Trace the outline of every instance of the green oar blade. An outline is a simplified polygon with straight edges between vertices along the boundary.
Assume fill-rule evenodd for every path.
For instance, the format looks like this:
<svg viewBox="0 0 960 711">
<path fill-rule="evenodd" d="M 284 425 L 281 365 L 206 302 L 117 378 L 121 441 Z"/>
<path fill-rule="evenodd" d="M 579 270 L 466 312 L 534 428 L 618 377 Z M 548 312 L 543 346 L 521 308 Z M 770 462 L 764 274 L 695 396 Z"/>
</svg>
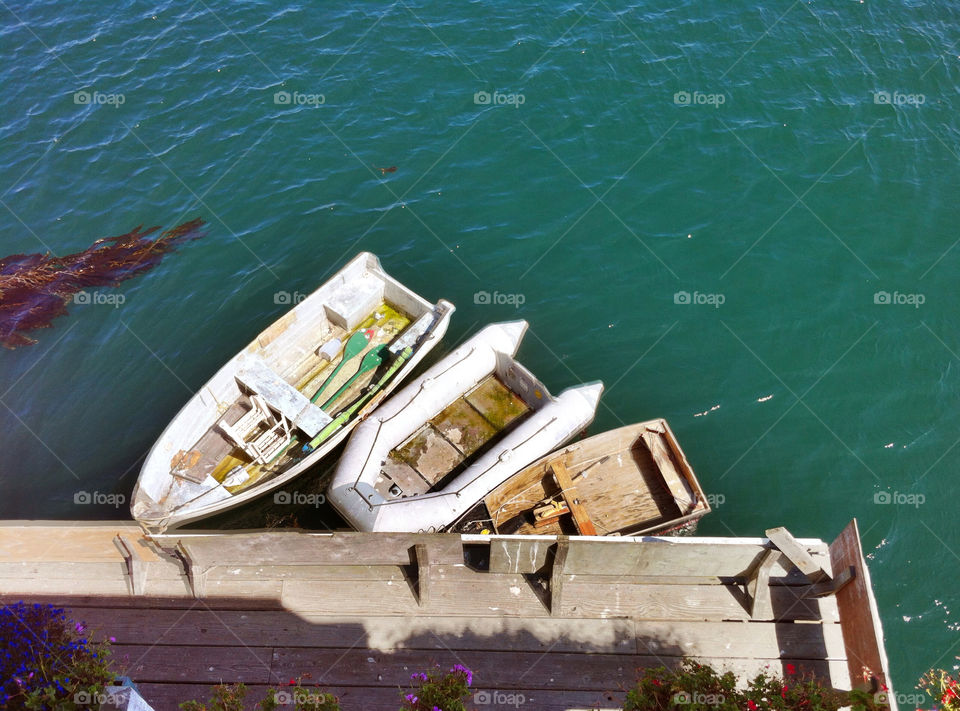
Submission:
<svg viewBox="0 0 960 711">
<path fill-rule="evenodd" d="M 340 362 L 333 371 L 327 378 L 311 399 L 311 402 L 316 402 L 324 391 L 346 363 L 354 358 L 362 352 L 368 344 L 372 335 L 372 331 L 368 329 L 364 331 L 359 331 L 355 333 L 349 338 L 344 347 L 344 352 Z"/>
<path fill-rule="evenodd" d="M 310 453 L 331 435 L 345 425 L 356 412 L 373 398 L 412 355 L 414 349 L 407 347 L 398 355 L 388 370 L 372 388 L 347 409 L 342 412 L 333 420 L 312 440 L 308 443 L 303 445 L 302 452 Z"/>
<path fill-rule="evenodd" d="M 383 361 L 383 356 L 387 348 L 384 344 L 371 350 L 364 356 L 356 373 L 330 398 L 320 408 L 326 410 L 328 406 L 334 402 L 363 374 L 379 367 Z"/>
</svg>

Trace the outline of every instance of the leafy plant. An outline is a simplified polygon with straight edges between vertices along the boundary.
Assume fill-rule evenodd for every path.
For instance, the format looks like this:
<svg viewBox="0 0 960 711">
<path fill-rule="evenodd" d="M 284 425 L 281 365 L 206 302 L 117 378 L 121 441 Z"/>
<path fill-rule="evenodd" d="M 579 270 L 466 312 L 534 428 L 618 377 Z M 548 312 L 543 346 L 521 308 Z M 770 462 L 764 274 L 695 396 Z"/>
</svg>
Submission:
<svg viewBox="0 0 960 711">
<path fill-rule="evenodd" d="M 679 668 L 672 670 L 661 667 L 645 669 L 634 687 L 628 691 L 623 711 L 663 711 L 683 708 L 687 711 L 736 711 L 742 708 L 736 686 L 736 676 L 730 672 L 720 675 L 712 667 L 691 661 L 686 659 Z"/>
<path fill-rule="evenodd" d="M 115 679 L 109 661 L 109 643 L 93 643 L 83 635 L 85 628 L 81 623 L 70 620 L 62 609 L 48 605 L 19 603 L 0 607 L 0 709 L 26 709 L 30 711 L 76 711 L 98 709 L 105 687 Z"/>
<path fill-rule="evenodd" d="M 744 685 L 738 685 L 738 678 L 731 672 L 720 674 L 710 666 L 686 659 L 676 668 L 671 670 L 661 667 L 645 669 L 633 688 L 629 690 L 623 707 L 625 711 L 834 711 L 847 706 L 853 711 L 875 711 L 882 707 L 882 698 L 865 691 L 848 692 L 836 690 L 811 677 L 797 675 L 793 664 L 786 664 L 787 679 L 763 671 Z"/>
<path fill-rule="evenodd" d="M 275 711 L 278 707 L 292 704 L 297 711 L 340 711 L 339 700 L 333 694 L 324 692 L 317 686 L 312 687 L 303 687 L 301 677 L 295 680 L 291 679 L 290 684 L 287 689 L 269 689 L 267 696 L 258 706 L 259 711 Z"/>
<path fill-rule="evenodd" d="M 941 711 L 960 711 L 960 680 L 956 672 L 951 673 L 942 669 L 934 669 L 929 671 L 920 678 L 918 688 L 922 690 L 936 701 L 939 700 Z"/>
<path fill-rule="evenodd" d="M 221 684 L 214 687 L 213 696 L 206 702 L 202 702 L 193 700 L 181 703 L 179 706 L 182 711 L 243 711 L 245 698 L 247 693 L 246 686 L 242 683 L 229 685 Z"/>
<path fill-rule="evenodd" d="M 275 711 L 279 708 L 288 708 L 292 706 L 296 711 L 340 711 L 339 700 L 332 694 L 326 693 L 318 688 L 303 687 L 300 679 L 290 681 L 290 686 L 284 689 L 269 688 L 264 699 L 257 704 L 258 711 Z M 213 696 L 206 702 L 192 700 L 181 703 L 178 707 L 183 711 L 243 711 L 248 689 L 243 683 L 215 686 Z"/>
<path fill-rule="evenodd" d="M 463 701 L 469 694 L 469 688 L 473 680 L 473 671 L 462 665 L 456 664 L 448 672 L 442 672 L 439 666 L 425 673 L 419 672 L 411 675 L 411 683 L 409 691 L 403 693 L 403 704 L 400 711 L 467 711 Z"/>
</svg>

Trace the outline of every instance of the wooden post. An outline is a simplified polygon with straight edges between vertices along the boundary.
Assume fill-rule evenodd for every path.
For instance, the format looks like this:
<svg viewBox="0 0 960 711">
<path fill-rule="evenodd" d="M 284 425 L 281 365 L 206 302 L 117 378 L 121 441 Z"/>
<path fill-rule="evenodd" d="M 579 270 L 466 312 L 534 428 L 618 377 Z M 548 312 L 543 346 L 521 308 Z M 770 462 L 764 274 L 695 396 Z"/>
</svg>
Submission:
<svg viewBox="0 0 960 711">
<path fill-rule="evenodd" d="M 781 552 L 773 549 L 769 549 L 764 552 L 748 574 L 745 589 L 750 606 L 749 610 L 751 617 L 755 619 L 759 618 L 768 619 L 772 618 L 773 613 L 769 581 L 771 569 L 781 559 Z"/>
<path fill-rule="evenodd" d="M 561 611 L 562 594 L 564 570 L 569 549 L 570 542 L 566 536 L 558 536 L 551 574 L 550 589 L 550 612 L 552 616 L 559 616 Z"/>
</svg>

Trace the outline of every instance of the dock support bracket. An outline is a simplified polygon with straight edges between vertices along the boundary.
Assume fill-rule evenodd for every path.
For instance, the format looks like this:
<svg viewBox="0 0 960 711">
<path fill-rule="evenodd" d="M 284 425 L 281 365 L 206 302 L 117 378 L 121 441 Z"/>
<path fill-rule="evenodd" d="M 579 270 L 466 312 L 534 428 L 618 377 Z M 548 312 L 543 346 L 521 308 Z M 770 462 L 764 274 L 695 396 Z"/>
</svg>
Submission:
<svg viewBox="0 0 960 711">
<path fill-rule="evenodd" d="M 550 583 L 550 614 L 558 617 L 561 613 L 564 571 L 569 550 L 569 539 L 565 536 L 558 536 L 551 572 Z"/>
<path fill-rule="evenodd" d="M 128 538 L 119 533 L 112 540 L 124 558 L 130 593 L 135 596 L 143 595 L 147 578 L 147 569 L 145 561 L 141 558 L 134 545 Z"/>
<path fill-rule="evenodd" d="M 803 597 L 819 597 L 833 595 L 853 580 L 856 576 L 856 568 L 851 565 L 839 572 L 832 580 L 811 585 L 806 590 L 803 594 Z"/>
<path fill-rule="evenodd" d="M 419 607 L 424 607 L 429 604 L 430 594 L 430 563 L 428 549 L 426 543 L 417 543 L 414 547 L 414 555 L 416 563 L 417 578 L 416 587 L 417 598 Z"/>
<path fill-rule="evenodd" d="M 205 597 L 206 591 L 206 587 L 207 569 L 199 570 L 183 542 L 178 540 L 173 553 L 182 561 L 185 575 L 189 584 L 192 594 L 195 599 L 201 599 Z"/>
</svg>

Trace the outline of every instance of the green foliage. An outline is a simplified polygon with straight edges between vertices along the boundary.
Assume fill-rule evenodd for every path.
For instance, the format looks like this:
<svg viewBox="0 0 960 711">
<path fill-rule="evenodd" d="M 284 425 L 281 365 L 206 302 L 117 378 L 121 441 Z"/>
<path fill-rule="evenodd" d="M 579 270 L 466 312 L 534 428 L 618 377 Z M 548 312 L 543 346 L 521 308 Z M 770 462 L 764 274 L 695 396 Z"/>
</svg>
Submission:
<svg viewBox="0 0 960 711">
<path fill-rule="evenodd" d="M 720 675 L 710 666 L 686 660 L 678 669 L 672 670 L 661 667 L 645 669 L 634 687 L 628 691 L 623 711 L 664 711 L 678 709 L 685 711 L 737 711 L 742 708 L 736 689 L 736 677 L 730 672 Z"/>
<path fill-rule="evenodd" d="M 284 689 L 269 689 L 267 696 L 258 706 L 259 711 L 275 711 L 278 707 L 287 708 L 291 705 L 298 711 L 340 711 L 339 700 L 333 694 L 324 692 L 318 687 L 311 688 L 302 686 L 301 679 L 297 679 L 296 682 Z"/>
<path fill-rule="evenodd" d="M 214 687 L 213 695 L 207 702 L 189 701 L 180 704 L 179 708 L 183 711 L 243 711 L 245 698 L 247 693 L 246 686 L 242 683 L 230 685 L 221 684 Z"/>
<path fill-rule="evenodd" d="M 747 709 L 755 708 L 766 710 L 784 711 L 794 709 L 808 709 L 812 711 L 831 711 L 851 705 L 850 694 L 832 689 L 811 678 L 795 678 L 787 681 L 777 676 L 762 672 L 749 682 L 745 692 Z"/>
<path fill-rule="evenodd" d="M 258 711 L 273 711 L 291 708 L 297 711 L 340 711 L 339 701 L 333 694 L 325 693 L 318 688 L 305 688 L 298 679 L 285 689 L 269 688 L 264 699 L 257 704 Z M 215 687 L 213 697 L 206 702 L 192 700 L 179 704 L 180 711 L 243 711 L 247 690 L 243 683 L 231 685 L 219 685 Z"/>
<path fill-rule="evenodd" d="M 845 692 L 825 686 L 815 679 L 796 675 L 792 665 L 787 665 L 787 679 L 763 671 L 738 689 L 737 677 L 731 672 L 720 674 L 710 666 L 685 659 L 678 668 L 671 670 L 661 667 L 646 669 L 628 694 L 624 706 L 624 711 L 833 711 L 849 706 L 852 711 L 875 711 L 883 706 L 875 695 L 863 691 Z"/>
<path fill-rule="evenodd" d="M 921 677 L 917 687 L 922 690 L 936 702 L 939 701 L 941 711 L 960 711 L 960 676 L 955 672 L 951 673 L 942 669 L 932 669 Z"/>
<path fill-rule="evenodd" d="M 113 681 L 114 675 L 110 668 L 108 643 L 93 643 L 86 638 L 84 625 L 67 618 L 64 610 L 48 605 L 19 603 L 0 607 L 0 709 L 36 711 L 82 711 L 99 708 L 105 686 Z"/>
<path fill-rule="evenodd" d="M 401 692 L 403 696 L 401 711 L 467 711 L 463 701 L 469 695 L 473 677 L 472 671 L 462 665 L 456 664 L 448 672 L 442 672 L 439 666 L 427 672 L 419 672 L 411 675 L 411 684 L 408 692 Z"/>
</svg>

